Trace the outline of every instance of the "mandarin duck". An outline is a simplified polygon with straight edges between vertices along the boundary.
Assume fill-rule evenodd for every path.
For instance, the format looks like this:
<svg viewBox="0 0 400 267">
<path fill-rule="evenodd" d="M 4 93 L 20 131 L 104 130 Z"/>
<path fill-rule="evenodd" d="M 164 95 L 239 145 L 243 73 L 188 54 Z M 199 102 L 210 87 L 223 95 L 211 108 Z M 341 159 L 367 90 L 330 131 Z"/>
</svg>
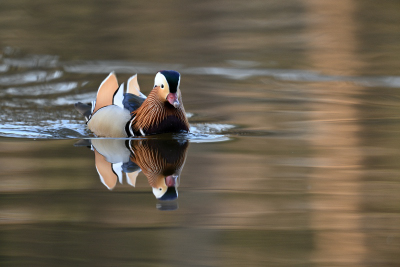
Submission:
<svg viewBox="0 0 400 267">
<path fill-rule="evenodd" d="M 86 118 L 87 127 L 98 137 L 126 137 L 143 136 L 155 134 L 189 132 L 189 125 L 182 100 L 182 96 L 180 88 L 180 74 L 172 70 L 164 70 L 158 72 L 155 77 L 154 86 L 147 98 L 141 92 L 137 80 L 137 75 L 132 76 L 128 81 L 126 87 L 126 93 L 124 93 L 124 82 L 119 87 L 115 72 L 110 73 L 106 79 L 100 85 L 97 93 L 96 100 L 89 105 L 79 102 L 75 104 L 75 108 Z"/>
<path fill-rule="evenodd" d="M 101 182 L 110 190 L 114 188 L 118 182 L 123 183 L 123 171 L 126 175 L 126 182 L 135 188 L 136 178 L 141 170 L 147 178 L 155 197 L 159 200 L 173 200 L 178 197 L 178 193 L 177 189 L 181 172 L 185 163 L 188 148 L 189 144 L 187 140 L 181 141 L 173 139 L 149 139 L 141 140 L 101 139 L 91 139 L 90 144 L 95 155 L 95 166 L 100 178 Z"/>
</svg>

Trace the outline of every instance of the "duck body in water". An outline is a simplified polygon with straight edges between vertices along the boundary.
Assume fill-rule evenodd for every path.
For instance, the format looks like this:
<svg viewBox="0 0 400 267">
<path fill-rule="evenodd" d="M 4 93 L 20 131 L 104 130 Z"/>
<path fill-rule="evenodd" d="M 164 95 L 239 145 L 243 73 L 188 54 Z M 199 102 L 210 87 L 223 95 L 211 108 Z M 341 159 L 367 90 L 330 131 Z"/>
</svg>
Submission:
<svg viewBox="0 0 400 267">
<path fill-rule="evenodd" d="M 86 117 L 88 127 L 97 137 L 114 137 L 112 138 L 125 137 L 144 136 L 153 134 L 189 132 L 189 125 L 182 100 L 182 96 L 180 88 L 180 74 L 172 70 L 164 70 L 157 73 L 155 77 L 154 87 L 147 97 L 141 93 L 137 80 L 137 75 L 132 76 L 128 81 L 126 87 L 126 93 L 124 83 L 119 86 L 116 76 L 112 71 L 99 87 L 95 101 L 90 105 L 79 102 L 74 105 L 76 109 Z"/>
</svg>

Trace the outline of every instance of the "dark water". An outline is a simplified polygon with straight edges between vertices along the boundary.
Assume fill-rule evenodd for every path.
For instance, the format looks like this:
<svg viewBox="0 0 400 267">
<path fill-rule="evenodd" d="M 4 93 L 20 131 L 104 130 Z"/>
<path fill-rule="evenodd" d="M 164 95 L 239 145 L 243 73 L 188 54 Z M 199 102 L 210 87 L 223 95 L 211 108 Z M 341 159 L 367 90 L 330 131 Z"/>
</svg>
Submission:
<svg viewBox="0 0 400 267">
<path fill-rule="evenodd" d="M 400 16 L 399 1 L 252 1 L 165 1 L 156 4 L 150 1 L 0 1 L 0 167 L 0 266 L 400 266 Z M 174 69 L 182 73 L 181 88 L 192 131 L 190 135 L 155 137 L 153 148 L 186 160 L 177 170 L 177 200 L 158 201 L 152 187 L 152 181 L 142 170 L 137 177 L 116 159 L 129 161 L 130 147 L 125 140 L 92 140 L 92 144 L 80 140 L 94 137 L 84 126 L 84 121 L 71 105 L 75 102 L 92 100 L 100 83 L 110 71 L 115 70 L 121 83 L 137 72 L 142 90 L 146 95 L 151 89 L 155 73 L 161 69 Z M 99 158 L 96 148 L 119 169 L 118 176 L 100 177 L 96 169 Z M 133 140 L 134 145 L 141 146 L 148 140 Z M 106 148 L 106 142 L 115 142 L 114 149 Z"/>
</svg>

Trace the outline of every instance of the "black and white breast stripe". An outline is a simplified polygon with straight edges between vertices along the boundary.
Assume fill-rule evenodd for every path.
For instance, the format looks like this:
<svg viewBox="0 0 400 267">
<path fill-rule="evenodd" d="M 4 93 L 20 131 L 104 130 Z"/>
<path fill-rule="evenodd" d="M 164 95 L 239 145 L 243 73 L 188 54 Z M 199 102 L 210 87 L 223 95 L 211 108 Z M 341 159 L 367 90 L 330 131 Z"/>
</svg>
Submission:
<svg viewBox="0 0 400 267">
<path fill-rule="evenodd" d="M 132 118 L 127 122 L 127 123 L 125 127 L 125 131 L 128 137 L 143 136 L 145 136 L 143 129 L 139 129 L 139 132 L 134 132 L 132 128 L 132 124 L 136 117 L 136 116 Z"/>
</svg>

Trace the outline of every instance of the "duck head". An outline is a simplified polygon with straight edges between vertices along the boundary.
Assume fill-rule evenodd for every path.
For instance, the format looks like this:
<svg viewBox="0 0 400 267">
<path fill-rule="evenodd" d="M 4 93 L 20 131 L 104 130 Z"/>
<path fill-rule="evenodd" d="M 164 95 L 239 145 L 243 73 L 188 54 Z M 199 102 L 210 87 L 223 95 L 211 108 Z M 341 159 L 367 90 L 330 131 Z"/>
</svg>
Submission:
<svg viewBox="0 0 400 267">
<path fill-rule="evenodd" d="M 174 175 L 160 176 L 155 183 L 153 188 L 152 188 L 154 196 L 158 199 L 161 200 L 172 200 L 177 199 L 178 195 L 178 191 L 177 188 L 179 184 L 178 185 L 179 174 L 172 174 Z"/>
<path fill-rule="evenodd" d="M 155 77 L 154 88 L 158 87 L 157 91 L 161 101 L 165 101 L 177 109 L 181 104 L 179 100 L 181 92 L 179 88 L 180 84 L 180 73 L 172 70 L 162 70 L 157 73 Z"/>
</svg>

